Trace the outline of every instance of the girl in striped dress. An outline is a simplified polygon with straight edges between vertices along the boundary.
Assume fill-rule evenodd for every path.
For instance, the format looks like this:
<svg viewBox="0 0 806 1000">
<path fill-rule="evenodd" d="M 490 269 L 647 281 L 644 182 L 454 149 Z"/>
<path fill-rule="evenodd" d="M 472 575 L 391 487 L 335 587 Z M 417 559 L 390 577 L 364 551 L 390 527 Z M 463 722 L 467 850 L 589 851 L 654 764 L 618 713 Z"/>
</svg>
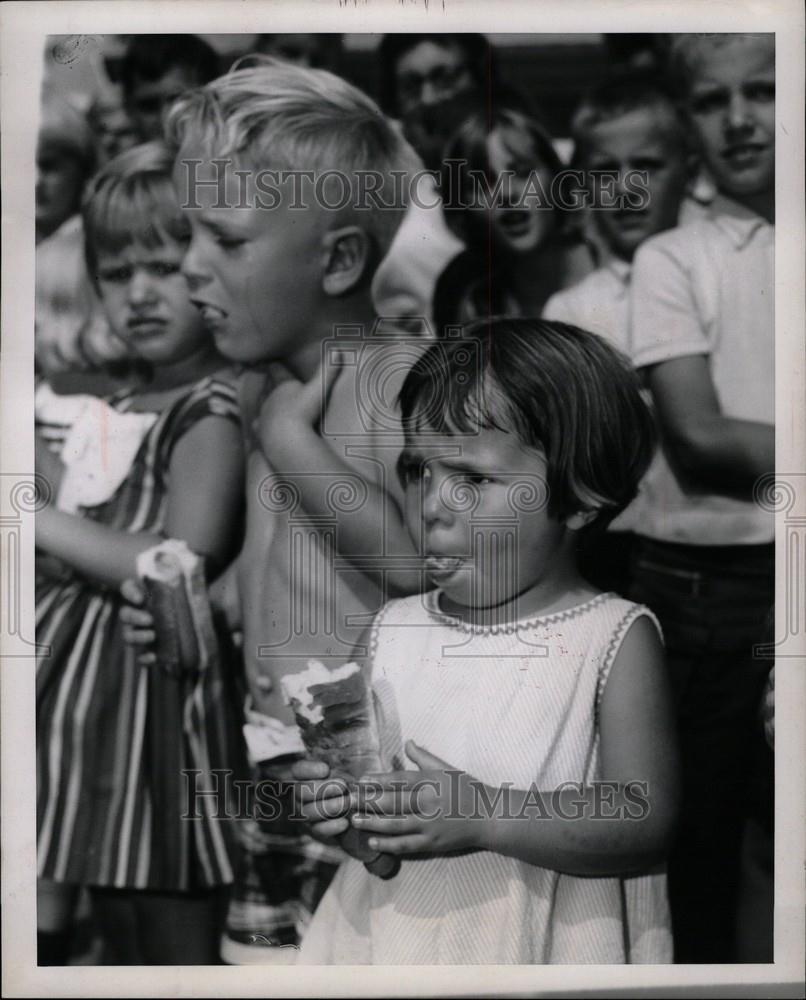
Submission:
<svg viewBox="0 0 806 1000">
<path fill-rule="evenodd" d="M 367 776 L 350 795 L 321 762 L 298 762 L 294 769 L 302 809 L 319 839 L 342 834 L 350 824 L 369 835 L 369 847 L 401 857 L 401 871 L 384 882 L 352 858 L 342 865 L 313 917 L 299 956 L 299 963 L 349 964 L 658 963 L 672 960 L 664 861 L 676 809 L 676 767 L 672 717 L 657 622 L 646 608 L 593 589 L 576 570 L 579 534 L 602 527 L 631 501 L 652 454 L 652 423 L 633 372 L 605 341 L 574 327 L 544 321 L 491 319 L 468 328 L 464 338 L 434 343 L 409 373 L 400 397 L 407 442 L 400 461 L 409 529 L 423 556 L 425 576 L 435 590 L 387 603 L 365 637 L 365 672 L 372 686 L 386 773 Z"/>
<path fill-rule="evenodd" d="M 168 675 L 158 661 L 143 666 L 123 639 L 118 586 L 135 574 L 137 556 L 167 537 L 180 539 L 205 559 L 208 576 L 215 576 L 235 554 L 243 493 L 241 437 L 234 382 L 191 300 L 180 268 L 187 231 L 171 182 L 172 158 L 158 143 L 124 152 L 96 177 L 84 205 L 87 261 L 112 329 L 154 372 L 150 380 L 96 403 L 72 464 L 51 465 L 50 499 L 36 517 L 36 544 L 49 573 L 37 579 L 37 640 L 42 650 L 37 663 L 37 820 L 39 877 L 47 885 L 88 886 L 112 964 L 200 964 L 214 961 L 222 889 L 233 880 L 228 827 L 207 808 L 189 805 L 200 819 L 187 819 L 189 770 L 197 787 L 210 787 L 210 769 L 238 766 L 240 738 L 233 681 L 214 655 L 183 676 Z M 47 891 L 40 893 L 40 927 L 47 922 Z M 69 434 L 63 456 L 72 448 Z"/>
</svg>

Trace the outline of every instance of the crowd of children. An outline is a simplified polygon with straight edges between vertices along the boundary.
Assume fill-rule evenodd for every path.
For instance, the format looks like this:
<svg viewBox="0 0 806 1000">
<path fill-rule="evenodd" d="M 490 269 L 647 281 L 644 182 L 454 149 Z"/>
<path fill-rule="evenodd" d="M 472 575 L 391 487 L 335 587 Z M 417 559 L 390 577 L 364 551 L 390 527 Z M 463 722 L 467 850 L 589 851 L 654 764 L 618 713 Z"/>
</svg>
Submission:
<svg viewBox="0 0 806 1000">
<path fill-rule="evenodd" d="M 68 326 L 37 305 L 37 467 L 53 486 L 37 527 L 37 714 L 39 963 L 66 964 L 77 894 L 89 896 L 108 964 L 312 963 L 347 964 L 643 963 L 772 961 L 770 751 L 760 713 L 771 663 L 753 654 L 772 628 L 773 518 L 753 501 L 754 483 L 774 468 L 774 44 L 771 35 L 672 35 L 656 47 L 652 66 L 620 71 L 584 97 L 572 121 L 573 161 L 566 166 L 529 101 L 499 85 L 488 43 L 477 36 L 392 36 L 383 44 L 386 116 L 365 92 L 316 64 L 337 60 L 280 36 L 261 36 L 262 52 L 224 72 L 199 38 L 132 39 L 119 69 L 134 148 L 42 126 L 56 181 L 41 180 L 40 249 L 71 225 Z M 386 770 L 349 787 L 304 755 L 281 681 L 312 659 L 334 668 L 355 659 L 373 693 Z M 164 539 L 182 540 L 203 559 L 218 646 L 180 673 L 167 668 L 157 623 L 137 574 L 138 556 Z M 442 163 L 442 206 L 411 197 L 356 205 L 309 197 L 300 211 L 300 176 L 373 177 L 387 191 L 423 169 Z M 272 799 L 267 812 L 218 796 L 216 810 L 191 808 L 188 775 L 209 799 L 225 773 Z M 398 874 L 382 880 L 344 849 L 347 829 L 365 830 L 376 850 L 402 859 Z M 569 166 L 580 180 L 579 203 L 530 205 L 523 192 L 538 179 L 546 192 Z M 38 287 L 54 281 L 60 255 L 39 251 Z M 485 206 L 475 185 L 480 175 L 503 197 Z M 758 893 L 754 906 L 744 878 L 749 859 Z"/>
</svg>

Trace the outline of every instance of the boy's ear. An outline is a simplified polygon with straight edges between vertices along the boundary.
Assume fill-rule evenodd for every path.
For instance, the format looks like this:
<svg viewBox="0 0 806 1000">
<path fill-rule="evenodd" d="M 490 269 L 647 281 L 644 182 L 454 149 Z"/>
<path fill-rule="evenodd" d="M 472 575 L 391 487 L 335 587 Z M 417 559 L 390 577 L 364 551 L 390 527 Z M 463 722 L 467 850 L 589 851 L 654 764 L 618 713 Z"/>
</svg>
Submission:
<svg viewBox="0 0 806 1000">
<path fill-rule="evenodd" d="M 579 530 L 593 521 L 599 512 L 598 510 L 591 510 L 587 511 L 579 511 L 569 516 L 565 521 L 565 526 L 571 530 Z"/>
<path fill-rule="evenodd" d="M 322 243 L 323 265 L 322 287 L 326 294 L 335 297 L 349 293 L 359 284 L 365 273 L 371 254 L 371 243 L 369 235 L 358 225 L 348 225 L 328 232 L 324 235 Z"/>
</svg>

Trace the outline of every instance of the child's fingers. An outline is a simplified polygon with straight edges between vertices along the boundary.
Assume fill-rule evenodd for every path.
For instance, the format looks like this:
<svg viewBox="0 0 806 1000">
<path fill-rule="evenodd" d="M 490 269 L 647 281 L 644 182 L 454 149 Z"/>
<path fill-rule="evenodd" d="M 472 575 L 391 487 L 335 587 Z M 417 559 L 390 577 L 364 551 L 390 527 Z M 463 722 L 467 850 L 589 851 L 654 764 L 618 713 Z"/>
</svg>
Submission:
<svg viewBox="0 0 806 1000">
<path fill-rule="evenodd" d="M 157 655 L 153 652 L 148 652 L 146 653 L 142 653 L 137 656 L 137 663 L 141 665 L 149 666 L 157 662 Z"/>
<path fill-rule="evenodd" d="M 317 823 L 345 816 L 350 810 L 350 801 L 348 796 L 335 796 L 334 797 L 322 798 L 311 800 L 306 803 L 301 803 L 301 813 L 305 820 L 312 823 Z"/>
<path fill-rule="evenodd" d="M 145 603 L 145 592 L 140 582 L 137 579 L 131 578 L 124 581 L 120 587 L 120 592 L 124 599 L 132 604 L 139 606 Z"/>
<path fill-rule="evenodd" d="M 391 836 L 387 837 L 381 836 L 372 836 L 369 840 L 369 847 L 380 852 L 397 855 L 415 854 L 433 851 L 424 835 L 420 834 L 414 834 L 405 836 Z"/>
<path fill-rule="evenodd" d="M 291 769 L 292 776 L 295 780 L 304 781 L 328 778 L 330 772 L 329 766 L 323 761 L 303 760 L 295 761 Z"/>
<path fill-rule="evenodd" d="M 447 762 L 439 758 L 432 754 L 426 749 L 418 745 L 412 740 L 407 740 L 405 748 L 407 756 L 422 770 L 453 770 L 452 766 Z"/>
<path fill-rule="evenodd" d="M 419 788 L 412 788 L 405 786 L 389 789 L 383 789 L 379 786 L 361 785 L 358 790 L 353 792 L 352 800 L 354 811 L 361 814 L 366 813 L 380 814 L 388 816 L 397 816 L 416 812 L 422 798 Z"/>
<path fill-rule="evenodd" d="M 381 773 L 368 773 L 361 776 L 358 780 L 359 787 L 367 786 L 371 787 L 388 788 L 394 788 L 398 789 L 423 779 L 419 771 L 400 770 L 396 771 Z"/>
<path fill-rule="evenodd" d="M 401 817 L 393 817 L 370 814 L 358 814 L 351 817 L 352 825 L 360 830 L 383 835 L 408 835 L 421 832 L 422 827 L 422 821 L 419 817 L 412 815 Z"/>
<path fill-rule="evenodd" d="M 153 616 L 148 610 L 128 604 L 123 604 L 120 609 L 120 619 L 125 625 L 138 627 L 149 628 L 153 627 Z"/>
<path fill-rule="evenodd" d="M 346 832 L 349 828 L 349 820 L 345 817 L 340 817 L 335 819 L 319 822 L 313 822 L 310 826 L 310 833 L 316 840 L 328 841 Z"/>
<path fill-rule="evenodd" d="M 156 638 L 156 634 L 153 629 L 136 628 L 125 626 L 122 630 L 122 637 L 127 644 L 137 646 L 150 646 L 154 644 Z"/>
<path fill-rule="evenodd" d="M 304 805 L 308 803 L 333 799 L 344 799 L 349 801 L 349 793 L 345 784 L 331 780 L 319 781 L 306 780 L 297 782 L 294 787 L 294 793 L 298 801 Z"/>
</svg>

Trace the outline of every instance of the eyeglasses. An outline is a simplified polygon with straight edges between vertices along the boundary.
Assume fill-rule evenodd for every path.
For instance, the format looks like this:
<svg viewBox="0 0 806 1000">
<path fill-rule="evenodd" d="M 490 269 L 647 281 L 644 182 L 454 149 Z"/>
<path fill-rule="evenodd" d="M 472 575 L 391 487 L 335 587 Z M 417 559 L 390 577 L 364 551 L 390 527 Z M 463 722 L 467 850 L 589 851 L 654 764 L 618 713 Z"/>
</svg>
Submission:
<svg viewBox="0 0 806 1000">
<path fill-rule="evenodd" d="M 398 91 L 401 104 L 412 105 L 419 101 L 424 87 L 428 84 L 437 96 L 450 96 L 467 78 L 469 82 L 469 72 L 464 65 L 451 66 L 447 65 L 435 66 L 430 72 L 421 74 L 410 72 L 401 76 L 398 81 Z"/>
</svg>

